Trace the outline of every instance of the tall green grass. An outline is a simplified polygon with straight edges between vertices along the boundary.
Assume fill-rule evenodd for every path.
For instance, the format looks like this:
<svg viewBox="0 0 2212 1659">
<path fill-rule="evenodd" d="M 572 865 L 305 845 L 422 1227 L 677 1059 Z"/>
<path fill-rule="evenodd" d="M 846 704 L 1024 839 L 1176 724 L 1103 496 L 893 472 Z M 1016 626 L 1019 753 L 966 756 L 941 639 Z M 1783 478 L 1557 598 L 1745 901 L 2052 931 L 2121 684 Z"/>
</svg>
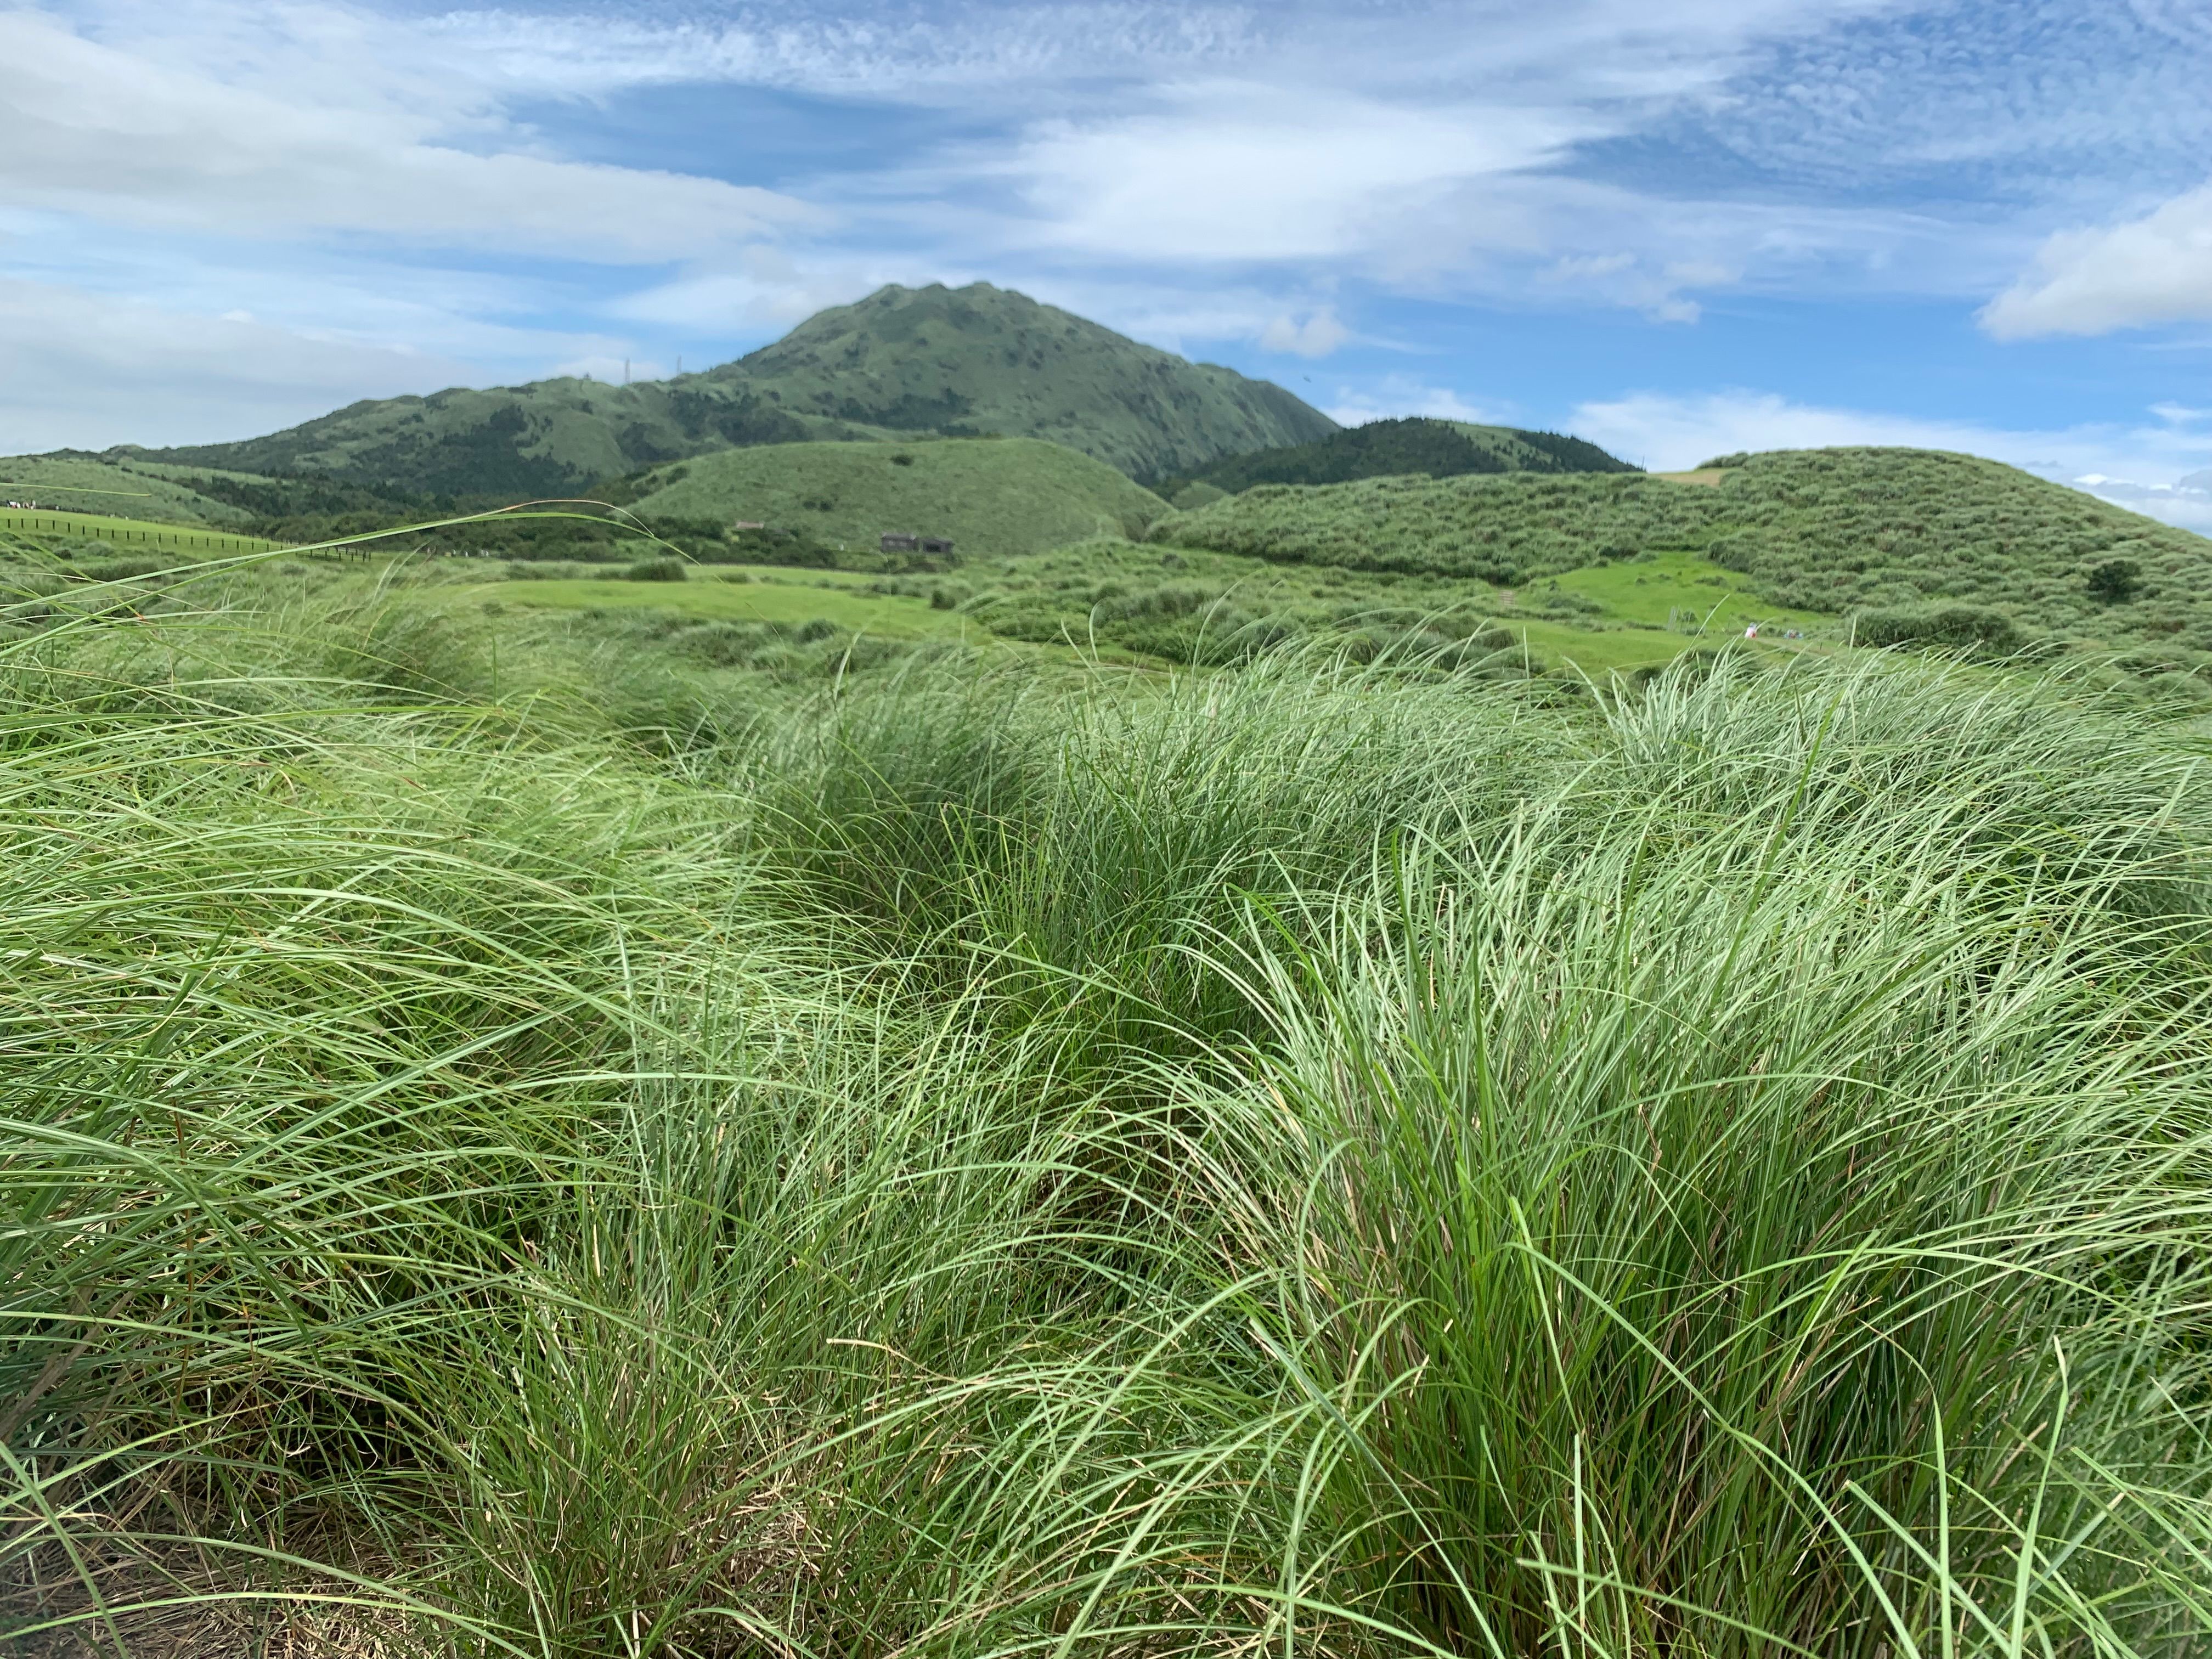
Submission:
<svg viewBox="0 0 2212 1659">
<path fill-rule="evenodd" d="M 2186 1655 L 2212 1640 L 2204 783 L 2179 741 L 1942 667 L 1664 678 L 1633 696 L 1561 711 L 1491 683 L 1278 658 L 1232 675 L 1077 683 L 922 664 L 803 701 L 653 669 L 634 696 L 599 691 L 607 659 L 384 592 L 40 636 L 0 665 L 0 1583 L 20 1639 L 209 1645 L 243 1619 L 434 1651 L 564 1656 L 1100 1653 Z"/>
</svg>

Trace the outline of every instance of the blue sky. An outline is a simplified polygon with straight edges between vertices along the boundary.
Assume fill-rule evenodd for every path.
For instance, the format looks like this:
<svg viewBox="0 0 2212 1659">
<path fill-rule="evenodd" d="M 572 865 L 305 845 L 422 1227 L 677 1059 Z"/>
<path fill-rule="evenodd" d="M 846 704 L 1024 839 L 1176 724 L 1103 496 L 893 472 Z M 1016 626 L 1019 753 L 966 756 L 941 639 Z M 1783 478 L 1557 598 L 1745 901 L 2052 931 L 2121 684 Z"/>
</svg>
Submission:
<svg viewBox="0 0 2212 1659">
<path fill-rule="evenodd" d="M 881 283 L 990 279 L 1182 352 L 1274 379 L 1343 419 L 1431 411 L 1574 430 L 1658 467 L 1730 449 L 1856 441 L 1931 443 L 1994 455 L 2212 532 L 2212 12 L 2203 0 L 1698 0 L 1215 4 L 514 3 L 499 9 L 94 0 L 0 13 L 0 449 L 216 440 L 272 429 L 360 398 L 577 372 L 647 376 L 720 362 Z"/>
</svg>

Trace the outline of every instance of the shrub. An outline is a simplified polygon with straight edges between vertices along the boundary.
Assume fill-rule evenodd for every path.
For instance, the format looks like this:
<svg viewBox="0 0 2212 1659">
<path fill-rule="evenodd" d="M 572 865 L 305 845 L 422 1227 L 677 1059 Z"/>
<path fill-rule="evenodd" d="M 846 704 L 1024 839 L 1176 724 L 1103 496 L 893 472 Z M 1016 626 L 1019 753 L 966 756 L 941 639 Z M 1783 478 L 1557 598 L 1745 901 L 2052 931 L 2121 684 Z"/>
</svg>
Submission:
<svg viewBox="0 0 2212 1659">
<path fill-rule="evenodd" d="M 1858 644 L 1879 648 L 1898 647 L 1961 650 L 1986 654 L 2004 654 L 2018 649 L 2023 641 L 2015 623 L 2001 611 L 1970 605 L 1957 604 L 1861 612 L 1855 620 L 1854 638 Z"/>
<path fill-rule="evenodd" d="M 2090 568 L 2087 574 L 2086 587 L 2092 596 L 2105 604 L 2124 603 L 2135 596 L 2141 589 L 2142 565 L 2135 559 L 2121 557 L 2105 560 Z"/>
<path fill-rule="evenodd" d="M 640 560 L 628 566 L 623 572 L 624 579 L 635 581 L 661 582 L 684 581 L 687 576 L 685 562 L 673 556 Z"/>
</svg>

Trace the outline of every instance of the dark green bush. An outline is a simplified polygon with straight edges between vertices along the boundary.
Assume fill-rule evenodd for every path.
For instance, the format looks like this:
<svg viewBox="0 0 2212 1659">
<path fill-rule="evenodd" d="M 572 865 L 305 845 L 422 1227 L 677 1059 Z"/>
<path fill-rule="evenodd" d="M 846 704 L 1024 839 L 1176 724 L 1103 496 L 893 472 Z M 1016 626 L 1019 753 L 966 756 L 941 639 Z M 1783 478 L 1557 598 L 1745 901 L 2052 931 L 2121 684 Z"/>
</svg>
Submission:
<svg viewBox="0 0 2212 1659">
<path fill-rule="evenodd" d="M 2142 565 L 2134 559 L 2122 557 L 2105 560 L 2092 567 L 2087 573 L 2086 585 L 2091 595 L 2104 604 L 2124 603 L 2136 596 L 2141 587 Z"/>
<path fill-rule="evenodd" d="M 674 582 L 686 580 L 685 562 L 672 556 L 641 560 L 628 566 L 623 573 L 624 579 L 635 581 Z"/>
<path fill-rule="evenodd" d="M 100 582 L 134 580 L 174 568 L 182 560 L 180 556 L 138 555 L 115 557 L 82 563 L 78 571 L 88 580 Z"/>
<path fill-rule="evenodd" d="M 1855 620 L 1855 640 L 1860 645 L 1878 647 L 1898 647 L 1963 650 L 1985 654 L 2008 654 L 2025 643 L 2014 622 L 2002 612 L 1989 608 L 1962 604 L 1873 611 L 1860 613 Z"/>
</svg>

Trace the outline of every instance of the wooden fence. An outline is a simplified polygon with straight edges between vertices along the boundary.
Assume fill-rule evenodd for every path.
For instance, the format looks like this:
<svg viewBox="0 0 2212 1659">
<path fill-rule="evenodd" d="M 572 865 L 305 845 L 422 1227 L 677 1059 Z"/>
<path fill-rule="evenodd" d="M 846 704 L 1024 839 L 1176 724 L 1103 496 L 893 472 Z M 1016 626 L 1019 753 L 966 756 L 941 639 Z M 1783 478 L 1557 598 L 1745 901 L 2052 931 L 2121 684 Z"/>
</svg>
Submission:
<svg viewBox="0 0 2212 1659">
<path fill-rule="evenodd" d="M 120 526 L 88 524 L 64 516 L 32 514 L 0 508 L 0 528 L 87 537 L 110 541 L 118 545 L 143 544 L 151 547 L 211 548 L 218 550 L 255 551 L 269 548 L 274 544 L 259 538 L 184 530 L 154 525 L 140 531 Z"/>
</svg>

